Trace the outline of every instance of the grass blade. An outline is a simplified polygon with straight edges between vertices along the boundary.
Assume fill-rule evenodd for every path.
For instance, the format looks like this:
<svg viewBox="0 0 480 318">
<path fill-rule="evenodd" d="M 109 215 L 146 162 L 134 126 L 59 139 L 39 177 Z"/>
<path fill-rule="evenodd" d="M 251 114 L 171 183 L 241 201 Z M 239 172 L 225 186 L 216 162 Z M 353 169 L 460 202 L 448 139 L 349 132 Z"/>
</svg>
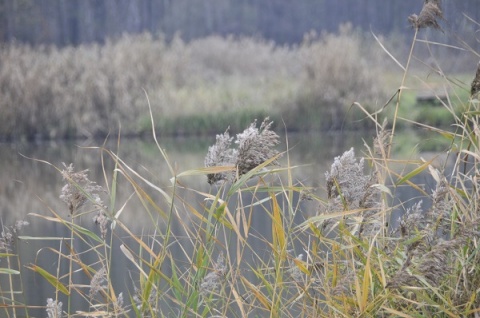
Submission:
<svg viewBox="0 0 480 318">
<path fill-rule="evenodd" d="M 404 176 L 398 180 L 397 181 L 395 184 L 397 186 L 404 183 L 409 180 L 413 177 L 417 175 L 422 172 L 430 166 L 433 160 L 432 158 L 432 160 L 425 162 L 421 165 Z"/>
<path fill-rule="evenodd" d="M 54 276 L 42 268 L 36 265 L 32 265 L 30 266 L 26 266 L 26 267 L 39 274 L 43 277 L 57 290 L 68 296 L 70 295 L 68 288 L 63 284 Z"/>
</svg>

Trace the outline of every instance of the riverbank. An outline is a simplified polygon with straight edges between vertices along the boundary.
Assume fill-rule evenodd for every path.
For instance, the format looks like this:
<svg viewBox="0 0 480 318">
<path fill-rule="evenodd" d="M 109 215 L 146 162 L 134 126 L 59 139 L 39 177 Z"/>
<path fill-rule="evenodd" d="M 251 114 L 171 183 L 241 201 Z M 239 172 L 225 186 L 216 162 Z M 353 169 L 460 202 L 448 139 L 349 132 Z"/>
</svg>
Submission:
<svg viewBox="0 0 480 318">
<path fill-rule="evenodd" d="M 397 89 L 399 73 L 391 59 L 370 36 L 363 34 L 346 25 L 336 34 L 306 35 L 303 43 L 296 46 L 281 46 L 258 38 L 211 36 L 186 43 L 179 36 L 170 41 L 147 34 L 123 37 L 108 41 L 104 45 L 88 44 L 60 49 L 52 46 L 33 47 L 16 44 L 0 47 L 0 141 L 86 138 L 101 137 L 121 131 L 123 136 L 140 136 L 151 133 L 151 121 L 147 111 L 149 102 L 153 112 L 157 133 L 168 136 L 217 134 L 230 125 L 232 131 L 240 131 L 251 121 L 269 116 L 277 124 L 290 131 L 324 131 L 369 129 L 374 128 L 365 111 L 372 113 L 382 109 L 379 117 L 393 118 L 392 107 L 383 107 Z M 451 122 L 451 114 L 439 107 L 428 113 L 425 108 L 416 108 L 416 94 L 434 94 L 438 87 L 428 88 L 445 80 L 440 76 L 433 76 L 417 67 L 419 77 L 409 83 L 409 89 L 404 91 L 400 116 L 416 121 L 438 125 Z M 452 111 L 459 111 L 468 98 L 468 91 L 459 84 L 448 88 L 453 100 Z"/>
<path fill-rule="evenodd" d="M 285 121 L 289 128 L 296 131 L 311 128 L 323 130 L 338 129 L 352 112 L 350 105 L 356 100 L 368 109 L 373 109 L 386 100 L 385 88 L 379 78 L 381 51 L 365 44 L 365 36 L 345 25 L 338 34 L 308 35 L 303 43 L 297 46 L 282 46 L 257 38 L 211 36 L 186 43 L 178 36 L 168 43 L 164 38 L 145 34 L 138 36 L 126 36 L 108 41 L 103 45 L 89 44 L 59 49 L 52 46 L 33 47 L 17 44 L 0 47 L 0 135 L 2 139 L 47 139 L 101 136 L 118 131 L 120 124 L 125 135 L 140 135 L 151 131 L 147 105 L 149 99 L 157 124 L 157 132 L 168 135 L 217 133 L 229 125 L 240 129 L 256 118 L 261 119 L 268 114 L 278 122 Z"/>
</svg>

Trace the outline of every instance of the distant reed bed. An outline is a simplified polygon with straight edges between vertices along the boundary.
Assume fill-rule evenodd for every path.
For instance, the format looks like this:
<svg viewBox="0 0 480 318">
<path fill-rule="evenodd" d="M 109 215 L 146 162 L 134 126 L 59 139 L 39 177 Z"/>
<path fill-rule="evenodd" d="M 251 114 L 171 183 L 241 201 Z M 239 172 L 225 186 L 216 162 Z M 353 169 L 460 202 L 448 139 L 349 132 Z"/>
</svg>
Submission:
<svg viewBox="0 0 480 318">
<path fill-rule="evenodd" d="M 186 43 L 179 36 L 167 43 L 162 37 L 156 38 L 149 34 L 122 37 L 100 44 L 87 44 L 76 47 L 57 48 L 50 46 L 32 47 L 20 44 L 4 45 L 0 49 L 0 136 L 4 139 L 60 138 L 102 136 L 117 130 L 120 122 L 124 135 L 137 135 L 150 131 L 150 120 L 145 114 L 147 92 L 155 115 L 159 133 L 170 134 L 205 134 L 220 130 L 229 125 L 237 131 L 256 118 L 264 118 L 267 112 L 275 120 L 283 117 L 292 130 L 311 128 L 332 129 L 331 125 L 320 118 L 333 118 L 336 128 L 353 100 L 362 100 L 366 105 L 373 106 L 383 85 L 378 78 L 378 64 L 372 54 L 361 54 L 368 47 L 362 44 L 362 35 L 345 25 L 338 34 L 308 35 L 303 44 L 296 46 L 278 46 L 272 42 L 256 38 L 211 36 Z M 306 126 L 298 123 L 310 119 Z"/>
</svg>

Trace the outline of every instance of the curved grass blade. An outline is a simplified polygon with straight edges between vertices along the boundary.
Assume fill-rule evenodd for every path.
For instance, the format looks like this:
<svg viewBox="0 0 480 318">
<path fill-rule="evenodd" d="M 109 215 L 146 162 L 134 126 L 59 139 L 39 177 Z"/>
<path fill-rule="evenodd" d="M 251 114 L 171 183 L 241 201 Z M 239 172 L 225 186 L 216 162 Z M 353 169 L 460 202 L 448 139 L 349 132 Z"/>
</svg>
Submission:
<svg viewBox="0 0 480 318">
<path fill-rule="evenodd" d="M 425 162 L 421 165 L 404 176 L 398 180 L 395 184 L 397 186 L 404 183 L 409 180 L 413 177 L 417 175 L 422 172 L 430 166 L 432 162 L 432 160 Z"/>
<path fill-rule="evenodd" d="M 204 175 L 221 173 L 224 172 L 233 171 L 235 170 L 235 166 L 217 166 L 213 167 L 207 167 L 188 170 L 185 171 L 180 173 L 175 177 L 169 180 L 173 183 L 178 177 L 193 176 Z"/>
<path fill-rule="evenodd" d="M 53 221 L 54 222 L 63 224 L 69 227 L 73 230 L 85 235 L 96 241 L 100 243 L 106 243 L 100 237 L 91 231 L 87 229 L 76 224 L 71 223 L 59 218 L 55 217 L 51 217 L 34 213 L 29 213 L 29 215 L 39 217 L 49 221 Z M 50 239 L 54 239 L 52 238 L 47 238 Z"/>
<path fill-rule="evenodd" d="M 271 306 L 270 302 L 266 296 L 254 285 L 247 280 L 247 279 L 242 276 L 241 279 L 246 286 L 247 287 L 248 287 L 253 294 L 256 299 L 262 304 L 265 309 L 270 311 L 271 310 Z"/>
<path fill-rule="evenodd" d="M 26 266 L 26 268 L 28 268 L 39 274 L 43 277 L 57 290 L 68 296 L 70 295 L 69 291 L 66 286 L 61 283 L 56 277 L 37 265 L 34 265 L 30 266 Z"/>
<path fill-rule="evenodd" d="M 262 171 L 262 169 L 276 161 L 282 154 L 277 154 L 277 155 L 264 162 L 248 172 L 240 177 L 231 187 L 227 195 L 229 197 L 231 196 L 235 193 L 251 178 L 256 175 L 261 175 L 266 174 L 271 172 L 269 171 Z"/>
</svg>

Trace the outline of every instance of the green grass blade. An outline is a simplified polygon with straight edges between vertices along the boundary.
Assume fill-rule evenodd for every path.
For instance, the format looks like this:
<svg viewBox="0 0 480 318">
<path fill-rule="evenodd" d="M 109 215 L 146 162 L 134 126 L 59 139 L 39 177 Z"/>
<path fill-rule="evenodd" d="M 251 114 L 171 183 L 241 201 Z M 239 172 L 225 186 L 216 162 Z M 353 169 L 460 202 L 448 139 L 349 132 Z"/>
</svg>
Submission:
<svg viewBox="0 0 480 318">
<path fill-rule="evenodd" d="M 184 288 L 179 279 L 177 273 L 177 268 L 175 263 L 173 259 L 171 257 L 171 273 L 172 271 L 171 277 L 169 282 L 172 288 L 173 293 L 176 299 L 181 303 L 182 301 L 182 296 L 185 292 Z"/>
<path fill-rule="evenodd" d="M 17 275 L 21 274 L 20 273 L 19 271 L 7 268 L 0 268 L 0 274 Z"/>
<path fill-rule="evenodd" d="M 404 183 L 409 180 L 413 177 L 417 175 L 422 172 L 430 166 L 432 162 L 432 160 L 425 162 L 421 165 L 401 178 L 395 183 L 397 186 Z"/>
<path fill-rule="evenodd" d="M 73 229 L 78 232 L 85 235 L 98 242 L 103 244 L 105 242 L 100 237 L 91 231 L 87 229 L 76 224 L 71 224 Z"/>
<path fill-rule="evenodd" d="M 39 274 L 43 277 L 57 290 L 68 296 L 70 295 L 68 288 L 64 285 L 54 276 L 42 268 L 36 265 L 31 265 L 33 266 L 26 266 L 26 268 L 28 268 Z"/>
</svg>

